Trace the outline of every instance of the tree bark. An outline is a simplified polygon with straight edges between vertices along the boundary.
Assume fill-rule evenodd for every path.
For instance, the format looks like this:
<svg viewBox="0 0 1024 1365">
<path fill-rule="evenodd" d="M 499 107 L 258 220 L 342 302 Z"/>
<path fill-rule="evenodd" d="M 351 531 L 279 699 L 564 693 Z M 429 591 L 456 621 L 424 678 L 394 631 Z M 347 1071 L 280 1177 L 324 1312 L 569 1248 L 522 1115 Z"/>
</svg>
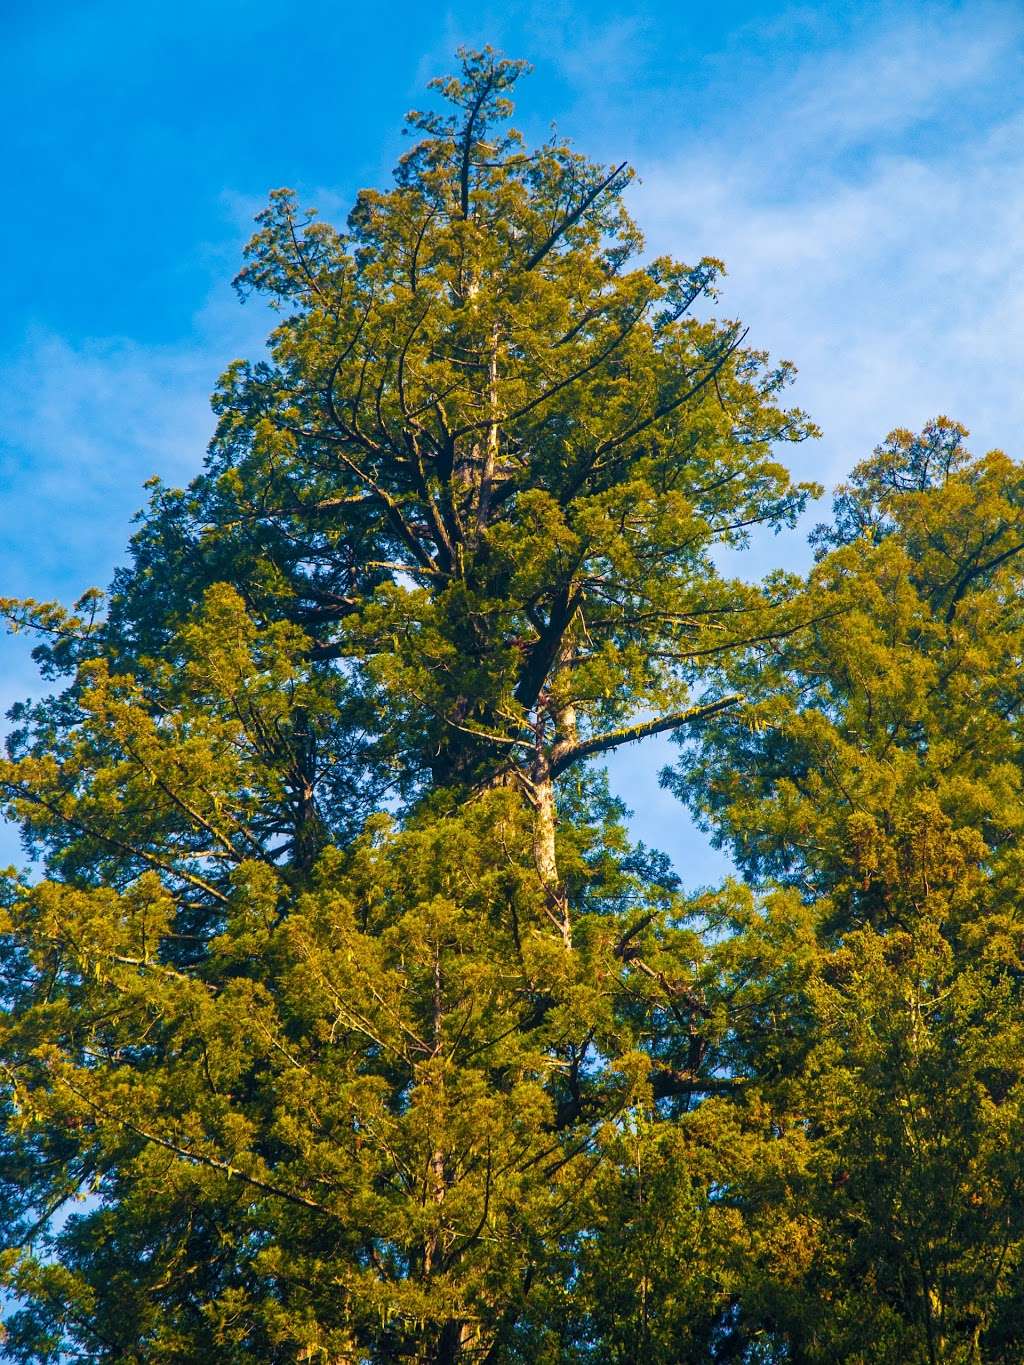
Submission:
<svg viewBox="0 0 1024 1365">
<path fill-rule="evenodd" d="M 553 704 L 546 708 L 554 722 L 555 736 L 549 751 L 544 745 L 543 714 L 538 725 L 538 739 L 531 780 L 534 808 L 534 854 L 537 870 L 545 895 L 548 915 L 559 929 L 565 949 L 572 948 L 572 928 L 566 889 L 559 875 L 556 846 L 557 818 L 554 779 L 562 754 L 577 743 L 576 713 L 570 702 L 560 706 Z"/>
</svg>

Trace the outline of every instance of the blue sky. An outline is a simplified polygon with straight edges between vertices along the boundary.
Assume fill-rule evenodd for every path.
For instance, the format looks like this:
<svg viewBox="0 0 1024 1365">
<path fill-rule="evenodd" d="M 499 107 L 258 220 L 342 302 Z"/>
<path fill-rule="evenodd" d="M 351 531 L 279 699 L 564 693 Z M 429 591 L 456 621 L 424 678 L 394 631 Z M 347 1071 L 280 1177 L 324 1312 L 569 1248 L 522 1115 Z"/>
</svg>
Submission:
<svg viewBox="0 0 1024 1365">
<path fill-rule="evenodd" d="M 102 0 L 0 7 L 0 117 L 7 210 L 0 218 L 0 367 L 0 593 L 69 598 L 111 577 L 149 474 L 183 483 L 199 466 L 212 425 L 206 398 L 225 363 L 260 348 L 266 320 L 229 289 L 251 221 L 271 187 L 290 184 L 327 216 L 342 219 L 358 186 L 385 181 L 401 147 L 400 120 L 460 44 L 490 42 L 536 65 L 520 92 L 519 126 L 539 138 L 552 120 L 595 159 L 632 161 L 640 176 L 631 201 L 652 248 L 690 260 L 713 253 L 730 268 L 720 311 L 750 323 L 752 343 L 798 363 L 796 397 L 824 427 L 824 440 L 794 453 L 795 472 L 833 484 L 890 429 L 945 411 L 973 428 L 976 448 L 1000 445 L 1016 455 L 1024 409 L 1024 11 L 1019 4 L 760 4 L 558 0 L 454 4 L 180 0 L 175 5 Z M 612 775 L 637 812 L 636 829 L 671 852 L 690 883 L 713 875 L 718 865 L 655 779 L 667 749 L 652 741 L 616 759 Z M 21 642 L 0 641 L 0 706 L 33 690 L 32 672 Z M 758 544 L 746 571 L 805 561 L 799 537 Z M 0 858 L 13 856 L 13 841 L 0 835 Z"/>
</svg>

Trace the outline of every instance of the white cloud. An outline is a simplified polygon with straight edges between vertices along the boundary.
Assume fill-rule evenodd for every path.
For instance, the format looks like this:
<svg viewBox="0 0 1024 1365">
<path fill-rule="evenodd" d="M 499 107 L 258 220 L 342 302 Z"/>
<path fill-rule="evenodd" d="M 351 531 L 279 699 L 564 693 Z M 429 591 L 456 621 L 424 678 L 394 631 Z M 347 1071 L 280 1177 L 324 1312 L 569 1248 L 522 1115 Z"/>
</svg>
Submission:
<svg viewBox="0 0 1024 1365">
<path fill-rule="evenodd" d="M 656 27 L 650 16 L 627 15 L 601 20 L 583 20 L 576 6 L 545 0 L 543 4 L 536 6 L 530 30 L 539 51 L 544 53 L 555 63 L 574 86 L 597 88 L 606 100 L 610 91 L 625 92 L 628 99 L 643 79 L 643 63 L 650 57 L 656 34 Z"/>
<path fill-rule="evenodd" d="M 241 310 L 225 289 L 213 292 L 197 314 L 192 337 L 178 346 L 146 346 L 128 339 L 94 339 L 74 343 L 49 332 L 34 330 L 5 365 L 5 383 L 0 392 L 0 482 L 3 486 L 5 534 L 0 549 L 0 595 L 73 596 L 94 583 L 104 585 L 127 543 L 132 515 L 145 502 L 144 480 L 157 473 L 167 481 L 185 482 L 199 470 L 214 424 L 208 397 L 220 371 L 237 353 L 255 351 L 265 331 L 265 318 L 259 309 Z"/>
<path fill-rule="evenodd" d="M 7 366 L 0 396 L 0 482 L 3 486 L 4 535 L 0 548 L 0 595 L 72 600 L 91 584 L 105 586 L 127 543 L 132 515 L 145 499 L 142 482 L 153 473 L 184 481 L 196 471 L 213 426 L 207 396 L 216 370 L 209 353 L 146 348 L 128 341 L 87 342 L 76 346 L 52 334 L 35 332 Z M 45 690 L 28 655 L 34 640 L 23 634 L 15 639 L 0 637 L 0 718 L 13 702 Z M 0 822 L 0 866 L 22 860 L 15 831 Z"/>
<path fill-rule="evenodd" d="M 797 69 L 788 85 L 781 87 L 772 118 L 773 141 L 784 141 L 790 156 L 809 143 L 829 144 L 833 152 L 872 137 L 891 138 L 948 106 L 949 102 L 990 77 L 993 68 L 1011 53 L 1021 38 L 1021 17 L 1006 9 L 988 9 L 975 5 L 968 13 L 943 6 L 921 6 L 915 11 L 908 9 L 897 23 L 885 24 L 869 32 L 854 48 L 816 54 Z"/>
<path fill-rule="evenodd" d="M 784 110 L 777 133 L 728 138 L 646 167 L 643 183 L 634 190 L 634 208 L 653 249 L 692 258 L 703 253 L 724 257 L 730 267 L 721 308 L 751 324 L 752 343 L 793 359 L 801 369 L 795 397 L 824 427 L 824 442 L 790 453 L 796 470 L 834 483 L 895 425 L 915 426 L 943 411 L 971 426 L 977 447 L 1017 445 L 1024 409 L 1020 370 L 1024 346 L 1024 127 L 1018 82 L 1017 107 L 1005 100 L 999 116 L 942 131 L 941 136 L 904 139 L 896 148 L 880 136 L 851 163 L 837 134 L 878 135 L 922 124 L 967 84 L 995 78 L 1016 35 L 1001 21 L 968 41 L 955 31 L 941 41 L 919 23 L 825 63 L 809 63 L 772 97 Z M 854 112 L 875 75 L 883 94 L 861 119 Z M 820 86 L 810 80 L 811 67 L 820 71 Z"/>
<path fill-rule="evenodd" d="M 1019 12 L 973 7 L 959 18 L 939 9 L 866 34 L 861 42 L 823 57 L 819 50 L 768 91 L 737 93 L 736 112 L 716 130 L 678 139 L 675 152 L 652 163 L 643 153 L 644 135 L 634 134 L 642 181 L 632 188 L 632 206 L 653 250 L 692 260 L 703 254 L 723 257 L 729 265 L 720 311 L 750 323 L 752 344 L 796 361 L 800 371 L 793 396 L 824 428 L 824 439 L 785 452 L 796 474 L 834 485 L 896 425 L 917 427 L 930 417 L 945 412 L 970 426 L 977 451 L 999 445 L 1024 457 L 1024 84 L 1020 81 L 1021 23 Z M 610 765 L 613 785 L 634 809 L 633 834 L 668 850 L 687 886 L 715 879 L 725 866 L 670 795 L 656 788 L 657 770 L 675 754 L 667 740 L 617 754 Z M 779 562 L 798 568 L 810 557 L 800 538 L 763 536 L 748 556 L 728 558 L 734 571 L 758 573 Z M 1003 95 L 975 104 L 978 88 Z M 824 515 L 819 506 L 806 517 L 810 525 Z"/>
<path fill-rule="evenodd" d="M 36 332 L 10 367 L 0 406 L 6 448 L 4 452 L 5 516 L 11 523 L 1 557 L 5 589 L 21 593 L 75 590 L 77 572 L 107 571 L 123 547 L 131 513 L 144 500 L 143 481 L 153 473 L 181 479 L 197 467 L 213 425 L 206 396 L 211 376 L 202 356 L 152 350 L 127 341 L 88 342 L 74 347 L 61 337 Z"/>
</svg>

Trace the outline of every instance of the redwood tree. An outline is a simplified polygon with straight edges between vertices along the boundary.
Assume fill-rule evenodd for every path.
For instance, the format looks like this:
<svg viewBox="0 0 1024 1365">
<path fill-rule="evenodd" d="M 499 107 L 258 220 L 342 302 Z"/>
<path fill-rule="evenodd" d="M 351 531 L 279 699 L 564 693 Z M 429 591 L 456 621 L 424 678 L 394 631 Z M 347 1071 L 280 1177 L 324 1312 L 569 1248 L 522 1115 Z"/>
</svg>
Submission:
<svg viewBox="0 0 1024 1365">
<path fill-rule="evenodd" d="M 342 232 L 278 191 L 261 217 L 237 283 L 279 311 L 265 359 L 231 365 L 214 395 L 218 422 L 205 471 L 184 492 L 157 486 L 108 599 L 90 593 L 75 610 L 9 602 L 13 624 L 41 631 L 40 665 L 65 690 L 17 712 L 0 779 L 41 872 L 7 879 L 3 911 L 2 1148 L 12 1358 L 26 1360 L 433 1360 L 677 1358 L 679 1296 L 632 1257 L 614 1331 L 600 1313 L 609 1282 L 592 1248 L 628 1234 L 638 1134 L 693 1220 L 676 1231 L 675 1253 L 692 1262 L 693 1352 L 735 1335 L 735 1263 L 755 1243 L 785 1260 L 802 1242 L 800 1217 L 752 1232 L 716 1200 L 718 1161 L 751 1170 L 772 1129 L 763 1105 L 732 1099 L 741 1086 L 731 1015 L 751 994 L 738 933 L 769 943 L 759 915 L 733 896 L 687 902 L 660 857 L 629 845 L 595 759 L 654 732 L 694 731 L 741 700 L 706 683 L 728 657 L 799 627 L 807 611 L 782 578 L 761 589 L 719 575 L 713 555 L 760 525 L 791 525 L 809 490 L 794 486 L 772 450 L 814 430 L 778 399 L 790 375 L 712 313 L 719 263 L 649 259 L 624 203 L 630 170 L 593 165 L 557 137 L 531 151 L 508 125 L 509 93 L 524 69 L 487 51 L 463 54 L 460 75 L 434 83 L 442 110 L 409 115 L 414 141 L 388 189 L 362 191 Z M 773 1144 L 773 1162 L 800 1164 L 800 1148 Z"/>
</svg>

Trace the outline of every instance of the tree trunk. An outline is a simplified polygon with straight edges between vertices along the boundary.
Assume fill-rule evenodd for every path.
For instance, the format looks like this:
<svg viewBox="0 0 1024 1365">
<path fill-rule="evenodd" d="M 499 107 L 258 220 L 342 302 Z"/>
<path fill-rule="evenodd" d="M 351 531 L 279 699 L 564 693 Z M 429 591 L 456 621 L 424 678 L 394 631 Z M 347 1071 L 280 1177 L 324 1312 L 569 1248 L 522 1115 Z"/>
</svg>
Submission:
<svg viewBox="0 0 1024 1365">
<path fill-rule="evenodd" d="M 531 777 L 534 812 L 534 856 L 538 875 L 545 893 L 547 912 L 560 931 L 566 949 L 572 948 L 572 929 L 568 901 L 564 885 L 559 876 L 556 849 L 557 820 L 553 768 L 564 751 L 576 742 L 577 734 L 575 712 L 571 704 L 552 710 L 556 728 L 555 741 L 549 752 L 543 748 L 543 739 L 539 739 Z"/>
<path fill-rule="evenodd" d="M 498 452 L 498 351 L 499 335 L 498 322 L 493 324 L 488 365 L 488 392 L 487 397 L 489 420 L 486 432 L 477 501 L 476 532 L 477 538 L 489 522 L 491 497 Z"/>
</svg>

